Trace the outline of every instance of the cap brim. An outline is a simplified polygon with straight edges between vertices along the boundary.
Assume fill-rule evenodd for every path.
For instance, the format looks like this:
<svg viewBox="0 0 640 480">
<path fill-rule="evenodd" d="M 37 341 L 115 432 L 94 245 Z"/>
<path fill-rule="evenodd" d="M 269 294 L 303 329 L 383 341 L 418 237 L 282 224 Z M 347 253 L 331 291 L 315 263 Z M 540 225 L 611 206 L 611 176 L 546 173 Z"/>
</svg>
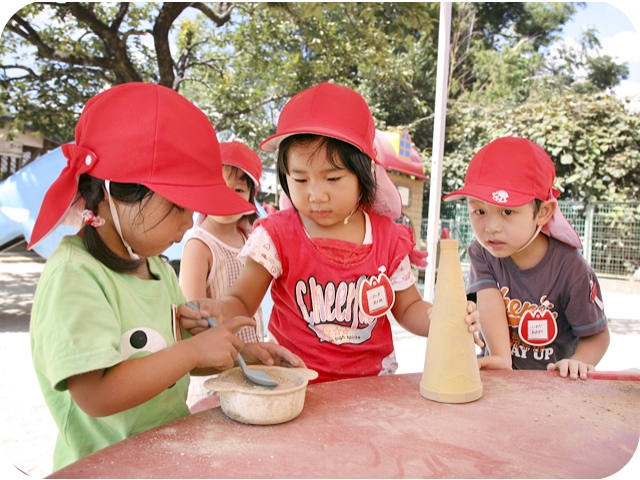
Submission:
<svg viewBox="0 0 640 480">
<path fill-rule="evenodd" d="M 354 146 L 367 155 L 372 156 L 368 153 L 363 151 L 359 146 L 355 144 L 348 138 L 340 132 L 330 129 L 322 127 L 312 127 L 306 126 L 304 129 L 291 131 L 283 134 L 276 134 L 269 137 L 260 143 L 260 150 L 267 152 L 274 152 L 278 150 L 281 142 L 290 136 L 307 134 L 325 136 L 340 140 Z"/>
<path fill-rule="evenodd" d="M 495 194 L 501 190 L 492 186 L 488 187 L 476 186 L 466 186 L 461 189 L 455 191 L 448 194 L 443 197 L 443 201 L 447 202 L 462 199 L 469 197 L 475 198 L 481 201 L 498 206 L 517 207 L 524 205 L 536 199 L 531 195 L 510 191 L 507 198 L 503 201 L 497 200 Z"/>
<path fill-rule="evenodd" d="M 243 172 L 251 179 L 255 186 L 256 191 L 259 189 L 260 185 L 259 179 L 257 179 L 250 173 L 244 168 L 236 163 L 231 162 L 227 161 L 223 161 L 221 165 L 225 165 L 238 168 Z"/>
<path fill-rule="evenodd" d="M 247 201 L 238 194 L 225 185 L 216 184 L 205 186 L 197 186 L 189 185 L 185 186 L 149 184 L 144 184 L 149 188 L 160 195 L 179 206 L 188 210 L 192 210 L 209 215 L 222 216 L 242 214 L 250 214 L 256 211 L 256 206 Z"/>
</svg>

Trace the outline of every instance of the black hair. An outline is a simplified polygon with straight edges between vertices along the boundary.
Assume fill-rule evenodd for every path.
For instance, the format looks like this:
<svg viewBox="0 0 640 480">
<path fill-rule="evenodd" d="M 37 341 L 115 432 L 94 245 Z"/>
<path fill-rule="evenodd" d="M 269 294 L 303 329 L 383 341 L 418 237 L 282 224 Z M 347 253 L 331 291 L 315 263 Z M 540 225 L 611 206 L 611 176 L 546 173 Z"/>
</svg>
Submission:
<svg viewBox="0 0 640 480">
<path fill-rule="evenodd" d="M 86 224 L 83 228 L 83 242 L 88 252 L 107 267 L 119 273 L 131 273 L 141 266 L 145 259 L 136 260 L 122 258 L 110 249 L 101 238 L 96 228 Z M 110 191 L 112 198 L 126 204 L 140 203 L 140 215 L 154 194 L 148 187 L 138 184 L 110 182 Z M 91 210 L 94 214 L 98 215 L 98 206 L 105 198 L 105 181 L 83 173 L 79 179 L 78 190 L 85 203 L 85 209 Z M 177 206 L 173 205 L 163 219 Z"/>
<path fill-rule="evenodd" d="M 541 208 L 542 202 L 542 200 L 536 198 L 533 202 L 534 214 L 534 219 L 539 213 Z"/>
<path fill-rule="evenodd" d="M 372 207 L 376 192 L 376 180 L 372 168 L 372 159 L 353 145 L 335 138 L 312 134 L 296 134 L 283 139 L 279 147 L 277 165 L 277 173 L 280 184 L 284 192 L 290 197 L 289 189 L 286 177 L 289 173 L 288 164 L 288 153 L 292 146 L 301 145 L 308 146 L 319 140 L 316 151 L 320 150 L 324 145 L 329 160 L 334 167 L 343 168 L 337 164 L 337 157 L 341 160 L 347 170 L 355 174 L 358 179 L 361 193 L 359 206 L 368 209 Z"/>
<path fill-rule="evenodd" d="M 236 166 L 223 163 L 222 167 L 231 169 L 234 175 L 242 181 L 246 182 L 248 186 L 249 190 L 249 203 L 253 204 L 256 192 L 256 186 L 254 182 L 250 176 L 246 172 L 240 168 Z M 241 221 L 246 221 L 249 225 L 253 225 L 253 224 L 258 218 L 257 212 L 253 212 L 242 216 Z"/>
</svg>

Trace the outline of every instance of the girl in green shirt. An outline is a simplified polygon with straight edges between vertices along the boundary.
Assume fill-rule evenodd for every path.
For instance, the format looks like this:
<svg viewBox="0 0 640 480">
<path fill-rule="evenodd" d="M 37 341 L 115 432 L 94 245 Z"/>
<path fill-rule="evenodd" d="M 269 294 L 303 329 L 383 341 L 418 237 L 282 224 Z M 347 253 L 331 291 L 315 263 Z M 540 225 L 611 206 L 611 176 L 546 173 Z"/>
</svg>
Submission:
<svg viewBox="0 0 640 480">
<path fill-rule="evenodd" d="M 79 234 L 64 238 L 46 265 L 35 295 L 31 325 L 31 348 L 36 374 L 46 402 L 59 429 L 54 456 L 54 469 L 60 468 L 92 452 L 134 434 L 189 414 L 185 403 L 190 373 L 210 374 L 233 367 L 239 351 L 247 361 L 304 366 L 303 362 L 288 350 L 273 343 L 244 344 L 235 334 L 243 326 L 255 326 L 250 318 L 236 318 L 196 336 L 183 339 L 179 318 L 197 319 L 217 314 L 205 298 L 198 302 L 200 313 L 187 307 L 173 270 L 160 256 L 172 243 L 179 242 L 193 223 L 193 210 L 212 215 L 232 215 L 253 212 L 255 207 L 226 186 L 222 174 L 220 150 L 214 130 L 206 116 L 182 96 L 171 89 L 152 84 L 126 83 L 102 92 L 87 103 L 77 125 L 74 143 L 61 146 L 68 163 L 46 194 L 29 243 L 30 248 L 62 222 L 79 225 Z"/>
</svg>

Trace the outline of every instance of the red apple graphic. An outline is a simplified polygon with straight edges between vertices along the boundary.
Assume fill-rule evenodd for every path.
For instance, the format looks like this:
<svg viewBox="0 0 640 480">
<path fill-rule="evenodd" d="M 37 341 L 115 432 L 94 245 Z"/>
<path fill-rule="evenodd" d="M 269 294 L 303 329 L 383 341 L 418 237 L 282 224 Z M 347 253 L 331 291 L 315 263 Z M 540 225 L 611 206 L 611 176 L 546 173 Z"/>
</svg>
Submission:
<svg viewBox="0 0 640 480">
<path fill-rule="evenodd" d="M 552 312 L 546 309 L 538 310 L 530 310 L 524 313 L 521 319 L 518 329 L 518 333 L 523 340 L 530 345 L 535 346 L 544 346 L 552 343 L 555 339 L 558 332 L 556 320 Z"/>
<path fill-rule="evenodd" d="M 368 278 L 363 281 L 360 287 L 360 292 L 359 296 L 362 309 L 365 315 L 376 318 L 382 316 L 392 309 L 395 299 L 395 295 L 389 279 L 383 272 L 378 275 Z"/>
</svg>

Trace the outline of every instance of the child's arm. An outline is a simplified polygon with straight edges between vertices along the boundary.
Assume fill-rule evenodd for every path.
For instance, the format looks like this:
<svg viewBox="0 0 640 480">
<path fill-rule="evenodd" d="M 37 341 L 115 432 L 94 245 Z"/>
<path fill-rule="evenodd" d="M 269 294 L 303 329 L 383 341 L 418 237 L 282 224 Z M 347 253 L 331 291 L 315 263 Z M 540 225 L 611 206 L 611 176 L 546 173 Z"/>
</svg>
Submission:
<svg viewBox="0 0 640 480">
<path fill-rule="evenodd" d="M 234 312 L 245 310 L 247 316 L 253 316 L 260 306 L 264 298 L 273 278 L 267 269 L 249 257 L 246 261 L 245 265 L 238 279 L 231 289 L 228 295 L 219 299 L 227 305 L 227 318 L 232 318 L 240 313 Z"/>
<path fill-rule="evenodd" d="M 238 352 L 245 344 L 233 333 L 245 326 L 255 325 L 254 321 L 248 318 L 238 318 L 188 339 L 177 342 L 159 351 L 143 357 L 126 360 L 110 368 L 88 372 L 70 377 L 66 381 L 68 390 L 74 400 L 86 414 L 98 417 L 110 415 L 135 407 L 149 400 L 174 384 L 181 378 L 195 368 L 214 368 L 220 371 L 233 367 Z"/>
<path fill-rule="evenodd" d="M 212 256 L 210 248 L 196 237 L 187 241 L 184 247 L 180 264 L 180 286 L 187 300 L 191 300 L 203 298 L 207 297 L 206 290 L 207 279 L 212 265 Z"/>
<path fill-rule="evenodd" d="M 228 295 L 215 300 L 202 300 L 199 305 L 203 317 L 210 316 L 216 319 L 219 324 L 238 316 L 252 317 L 259 307 L 268 289 L 273 277 L 264 267 L 250 258 L 248 258 L 240 276 L 232 287 Z M 195 318 L 191 314 L 180 318 L 181 326 L 194 335 L 207 329 L 208 325 L 207 320 Z"/>
<path fill-rule="evenodd" d="M 392 309 L 392 313 L 397 322 L 404 328 L 414 334 L 427 337 L 429 331 L 431 310 L 434 305 L 422 299 L 414 284 L 407 289 L 395 292 L 395 301 Z M 468 309 L 469 314 L 465 319 L 466 323 L 469 324 L 469 331 L 473 333 L 479 330 L 478 317 L 478 313 L 473 302 L 468 302 Z"/>
<path fill-rule="evenodd" d="M 298 356 L 294 354 L 286 348 L 272 342 L 254 342 L 250 343 L 245 343 L 241 351 L 242 356 L 247 363 L 256 363 L 260 362 L 266 365 L 286 365 L 296 367 L 305 367 L 304 361 Z M 189 302 L 191 304 L 181 306 L 179 310 L 181 323 L 184 323 L 184 318 L 189 318 L 193 321 L 198 318 L 205 318 L 211 316 L 212 307 L 219 305 L 210 299 L 202 299 L 197 301 Z M 219 373 L 216 371 L 197 369 L 191 372 L 196 375 L 209 375 Z"/>
<path fill-rule="evenodd" d="M 559 371 L 561 377 L 569 377 L 573 379 L 579 378 L 584 379 L 588 378 L 588 371 L 595 371 L 595 366 L 603 357 L 609 345 L 610 340 L 610 336 L 608 328 L 606 328 L 599 333 L 586 337 L 580 338 L 575 354 L 570 358 L 560 360 L 559 362 L 547 364 L 547 369 L 551 371 Z"/>
<path fill-rule="evenodd" d="M 478 358 L 478 364 L 480 369 L 512 369 L 511 349 L 509 335 L 509 330 L 508 321 L 503 298 L 501 292 L 496 288 L 486 288 L 477 292 L 478 311 L 479 311 L 482 334 L 489 350 L 490 355 Z"/>
</svg>

